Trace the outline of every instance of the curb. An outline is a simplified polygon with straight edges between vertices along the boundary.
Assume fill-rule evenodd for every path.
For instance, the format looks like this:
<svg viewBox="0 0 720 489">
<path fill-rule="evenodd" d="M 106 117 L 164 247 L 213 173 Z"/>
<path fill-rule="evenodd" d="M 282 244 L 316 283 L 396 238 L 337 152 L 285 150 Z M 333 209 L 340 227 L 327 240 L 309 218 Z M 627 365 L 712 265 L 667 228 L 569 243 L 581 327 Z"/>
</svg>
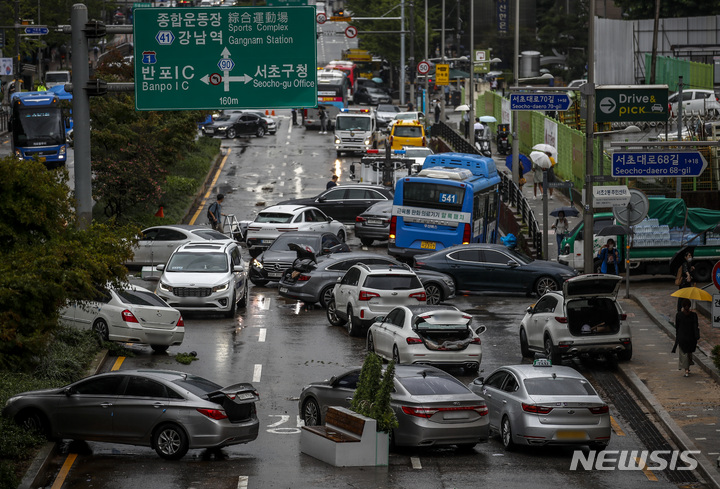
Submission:
<svg viewBox="0 0 720 489">
<path fill-rule="evenodd" d="M 195 197 L 191 203 L 187 208 L 181 223 L 188 225 L 194 213 L 193 210 L 199 208 L 200 204 L 203 200 L 205 195 L 210 189 L 210 185 L 223 159 L 227 155 L 227 151 L 220 148 L 220 152 L 216 157 L 211 168 L 208 172 L 206 177 L 203 183 L 196 193 Z"/>
<path fill-rule="evenodd" d="M 619 371 L 624 379 L 629 385 L 636 395 L 640 398 L 647 409 L 656 414 L 659 420 L 675 443 L 685 451 L 698 451 L 694 444 L 664 409 L 654 396 L 636 374 L 630 367 L 621 363 L 619 366 Z M 694 459 L 698 462 L 697 470 L 702 474 L 706 482 L 717 489 L 720 489 L 720 479 L 714 464 L 709 461 L 702 453 L 693 454 Z"/>
<path fill-rule="evenodd" d="M 17 488 L 18 489 L 30 489 L 38 487 L 42 487 L 44 476 L 51 459 L 57 453 L 58 447 L 58 442 L 46 442 L 36 455 Z M 88 368 L 88 376 L 97 374 L 105 363 L 108 357 L 108 350 L 101 350 L 91 362 Z"/>
<path fill-rule="evenodd" d="M 674 327 L 661 315 L 657 311 L 644 297 L 631 294 L 630 298 L 638 304 L 652 320 L 670 339 L 675 340 L 675 334 Z M 711 353 L 699 346 L 693 355 L 693 359 L 697 365 L 705 371 L 716 383 L 720 385 L 720 374 L 714 366 Z"/>
</svg>

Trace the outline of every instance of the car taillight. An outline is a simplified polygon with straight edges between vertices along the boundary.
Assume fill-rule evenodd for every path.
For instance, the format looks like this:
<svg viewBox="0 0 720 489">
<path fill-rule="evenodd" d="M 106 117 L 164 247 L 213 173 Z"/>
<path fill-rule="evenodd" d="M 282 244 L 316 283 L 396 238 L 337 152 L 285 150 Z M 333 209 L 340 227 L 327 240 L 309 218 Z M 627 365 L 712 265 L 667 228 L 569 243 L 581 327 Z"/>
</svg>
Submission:
<svg viewBox="0 0 720 489">
<path fill-rule="evenodd" d="M 425 266 L 425 263 L 421 261 L 416 260 L 414 266 L 415 268 Z"/>
<path fill-rule="evenodd" d="M 124 321 L 126 322 L 139 323 L 139 322 L 132 312 L 126 309 L 122 311 L 121 315 Z"/>
<path fill-rule="evenodd" d="M 376 297 L 380 297 L 379 293 L 369 292 L 364 290 L 360 290 L 359 296 L 358 300 L 363 301 L 368 301 Z"/>
<path fill-rule="evenodd" d="M 308 281 L 311 277 L 308 275 L 302 274 L 297 277 L 297 281 Z"/>
<path fill-rule="evenodd" d="M 418 338 L 413 338 L 410 337 L 406 338 L 406 343 L 410 345 L 413 344 L 419 344 L 423 343 L 422 339 Z"/>
<path fill-rule="evenodd" d="M 588 408 L 591 413 L 594 414 L 605 414 L 609 412 L 609 408 L 606 404 L 602 406 L 598 407 L 592 407 Z"/>
<path fill-rule="evenodd" d="M 393 138 L 392 134 L 390 137 L 389 135 L 388 142 L 391 147 L 392 146 Z"/>
<path fill-rule="evenodd" d="M 396 237 L 396 228 L 397 216 L 392 216 L 390 222 L 389 238 L 394 244 L 394 241 Z"/>
<path fill-rule="evenodd" d="M 356 222 L 364 222 L 367 220 L 363 217 L 359 216 L 356 217 Z"/>
<path fill-rule="evenodd" d="M 432 408 L 423 408 L 406 406 L 402 406 L 402 410 L 404 414 L 425 418 L 429 418 L 439 412 L 476 411 L 480 416 L 484 416 L 488 414 L 488 407 L 485 405 L 475 405 L 473 406 L 452 407 Z"/>
<path fill-rule="evenodd" d="M 227 417 L 226 413 L 222 410 L 215 409 L 197 408 L 197 411 L 206 416 L 212 419 L 217 420 L 226 419 Z"/>
<path fill-rule="evenodd" d="M 541 414 L 547 414 L 551 412 L 553 408 L 544 406 L 539 406 L 531 404 L 522 403 L 522 407 L 523 411 L 530 413 Z"/>
<path fill-rule="evenodd" d="M 423 290 L 423 292 L 419 292 L 415 293 L 409 295 L 409 297 L 416 299 L 418 301 L 420 301 L 425 302 L 427 299 L 426 294 Z"/>
<path fill-rule="evenodd" d="M 419 408 L 407 406 L 402 406 L 402 410 L 405 414 L 425 418 L 429 418 L 439 411 L 438 409 L 426 408 Z"/>
<path fill-rule="evenodd" d="M 423 135 L 422 141 L 422 145 L 423 147 L 427 145 L 426 140 L 426 139 Z"/>
<path fill-rule="evenodd" d="M 468 244 L 470 243 L 471 235 L 471 229 L 470 224 L 465 223 L 464 227 L 463 236 L 463 244 Z"/>
<path fill-rule="evenodd" d="M 484 416 L 489 414 L 489 410 L 487 406 L 488 405 L 479 405 L 481 406 L 476 406 L 471 409 L 475 410 L 480 416 Z"/>
<path fill-rule="evenodd" d="M 181 315 L 178 321 L 176 326 L 179 327 L 184 327 L 184 321 L 182 317 Z"/>
<path fill-rule="evenodd" d="M 481 339 L 478 337 L 476 337 L 471 340 L 472 345 L 473 344 L 481 344 Z"/>
<path fill-rule="evenodd" d="M 620 320 L 623 321 L 627 320 L 627 314 L 621 314 L 620 316 Z"/>
<path fill-rule="evenodd" d="M 283 232 L 298 231 L 298 227 L 291 227 L 289 228 L 278 228 L 276 229 L 280 232 Z"/>
<path fill-rule="evenodd" d="M 553 319 L 559 323 L 564 324 L 568 322 L 567 317 L 556 317 Z"/>
</svg>

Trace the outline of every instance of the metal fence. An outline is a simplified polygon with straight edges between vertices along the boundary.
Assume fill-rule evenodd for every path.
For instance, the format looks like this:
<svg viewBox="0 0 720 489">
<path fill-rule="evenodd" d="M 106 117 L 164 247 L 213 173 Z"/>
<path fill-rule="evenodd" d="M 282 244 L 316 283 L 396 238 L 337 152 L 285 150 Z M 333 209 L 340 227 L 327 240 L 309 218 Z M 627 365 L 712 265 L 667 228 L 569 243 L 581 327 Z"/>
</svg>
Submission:
<svg viewBox="0 0 720 489">
<path fill-rule="evenodd" d="M 2 106 L 0 109 L 0 133 L 8 132 L 9 126 L 10 110 L 9 106 Z"/>
</svg>

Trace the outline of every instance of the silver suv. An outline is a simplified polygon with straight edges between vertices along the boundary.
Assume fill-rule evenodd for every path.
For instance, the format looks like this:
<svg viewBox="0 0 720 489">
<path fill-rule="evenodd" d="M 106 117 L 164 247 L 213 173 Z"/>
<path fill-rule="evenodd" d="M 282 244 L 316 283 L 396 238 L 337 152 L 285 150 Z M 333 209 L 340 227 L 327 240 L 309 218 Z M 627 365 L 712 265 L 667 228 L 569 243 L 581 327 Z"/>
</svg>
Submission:
<svg viewBox="0 0 720 489">
<path fill-rule="evenodd" d="M 350 268 L 334 287 L 332 299 L 327 303 L 327 318 L 333 326 L 347 325 L 349 336 L 358 336 L 372 324 L 376 317 L 387 313 L 398 305 L 417 305 L 426 303 L 426 292 L 420 280 L 413 271 L 403 266 L 371 265 L 360 263 Z"/>
<path fill-rule="evenodd" d="M 157 269 L 162 272 L 155 292 L 170 305 L 182 311 L 198 311 L 221 312 L 228 317 L 235 317 L 238 306 L 246 307 L 248 295 L 248 279 L 246 263 L 242 259 L 239 246 L 235 242 L 225 243 L 195 243 L 181 245 L 171 256 L 166 265 L 157 265 Z"/>
</svg>

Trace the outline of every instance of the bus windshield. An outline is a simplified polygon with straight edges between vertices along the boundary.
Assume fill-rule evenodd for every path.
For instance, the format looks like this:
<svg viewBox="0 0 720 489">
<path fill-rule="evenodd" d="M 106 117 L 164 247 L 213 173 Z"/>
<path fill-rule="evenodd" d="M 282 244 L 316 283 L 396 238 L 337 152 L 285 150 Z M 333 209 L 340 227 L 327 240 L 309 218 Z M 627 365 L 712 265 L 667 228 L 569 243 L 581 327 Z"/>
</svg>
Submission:
<svg viewBox="0 0 720 489">
<path fill-rule="evenodd" d="M 465 192 L 466 187 L 457 186 L 426 182 L 407 182 L 404 187 L 403 200 L 402 205 L 407 206 L 462 211 Z"/>
<path fill-rule="evenodd" d="M 23 109 L 17 109 L 17 116 L 14 120 L 13 129 L 13 135 L 16 146 L 26 146 L 38 143 L 49 145 L 65 144 L 65 133 L 62 118 L 62 113 L 60 107 L 48 107 L 35 109 L 31 108 Z"/>
<path fill-rule="evenodd" d="M 367 131 L 371 130 L 371 120 L 369 117 L 357 116 L 343 116 L 345 115 L 336 117 L 335 124 L 336 130 L 346 130 Z"/>
</svg>

